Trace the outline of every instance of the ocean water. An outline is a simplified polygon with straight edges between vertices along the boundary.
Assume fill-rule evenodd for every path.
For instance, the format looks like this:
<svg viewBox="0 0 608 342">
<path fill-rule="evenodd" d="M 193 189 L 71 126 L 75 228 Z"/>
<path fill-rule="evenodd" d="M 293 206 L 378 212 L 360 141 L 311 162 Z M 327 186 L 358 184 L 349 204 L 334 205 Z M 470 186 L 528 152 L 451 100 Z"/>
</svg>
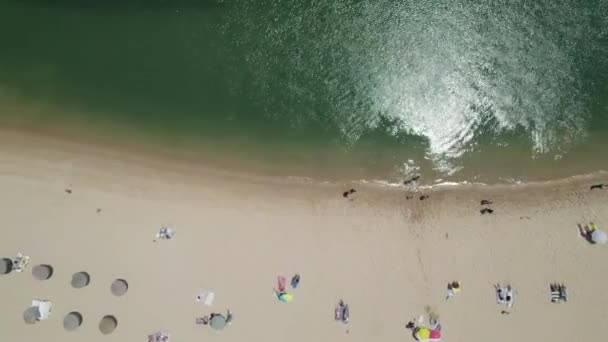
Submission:
<svg viewBox="0 0 608 342">
<path fill-rule="evenodd" d="M 420 172 L 427 181 L 509 182 L 559 178 L 608 168 L 608 6 L 608 0 L 415 1 L 213 0 L 171 1 L 165 0 L 81 1 L 5 0 L 0 5 L 0 118 L 25 127 L 73 127 L 68 124 L 76 121 L 83 136 L 162 146 L 173 153 L 197 159 L 246 160 L 255 169 L 280 175 L 335 179 L 368 179 L 399 180 Z"/>
</svg>

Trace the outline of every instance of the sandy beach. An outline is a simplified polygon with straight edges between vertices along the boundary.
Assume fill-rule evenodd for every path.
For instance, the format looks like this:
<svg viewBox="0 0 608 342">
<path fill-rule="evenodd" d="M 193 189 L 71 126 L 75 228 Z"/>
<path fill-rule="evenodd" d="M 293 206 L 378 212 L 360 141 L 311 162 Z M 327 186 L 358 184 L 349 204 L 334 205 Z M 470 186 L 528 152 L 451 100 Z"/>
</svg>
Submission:
<svg viewBox="0 0 608 342">
<path fill-rule="evenodd" d="M 162 329 L 170 331 L 172 341 L 394 341 L 415 341 L 404 327 L 409 320 L 432 311 L 438 315 L 443 328 L 443 342 L 512 341 L 573 341 L 602 340 L 602 325 L 608 320 L 608 247 L 588 244 L 578 233 L 577 224 L 591 221 L 608 228 L 608 190 L 589 191 L 589 184 L 608 181 L 608 174 L 531 185 L 446 187 L 412 193 L 410 189 L 346 184 L 316 184 L 302 181 L 272 180 L 257 176 L 224 172 L 205 166 L 156 159 L 116 150 L 3 130 L 0 135 L 0 197 L 4 233 L 0 241 L 0 257 L 13 258 L 19 251 L 31 257 L 31 265 L 23 272 L 0 275 L 0 323 L 3 339 L 14 341 L 146 341 L 146 335 Z M 278 274 L 290 277 L 297 272 L 303 277 L 291 303 L 280 303 L 272 293 Z M 22 315 L 33 299 L 49 299 L 53 304 L 50 319 L 26 326 Z M 195 324 L 195 317 L 228 309 L 234 313 L 234 322 L 220 332 Z M 515 290 L 515 303 L 508 316 L 501 313 L 492 284 L 509 282 Z M 567 284 L 568 303 L 552 304 L 549 299 L 550 282 Z M 351 316 L 347 325 L 333 321 L 333 308 L 340 298 L 349 303 Z M 74 310 L 85 318 L 81 327 L 71 332 L 63 330 L 63 316 Z M 103 315 L 115 315 L 119 327 L 110 335 L 102 335 L 97 327 Z M 31 276 L 33 265 L 50 264 L 55 269 L 50 280 L 40 281 Z M 73 273 L 86 270 L 91 276 L 90 285 L 77 290 L 69 285 Z M 195 301 L 200 288 L 215 291 L 216 299 L 211 308 Z M 129 282 L 126 295 L 117 298 L 110 291 L 111 283 L 119 277 Z M 174 228 L 177 234 L 172 240 L 152 242 L 162 224 Z M 450 300 L 445 300 L 447 282 L 460 280 L 463 291 Z M 494 215 L 479 214 L 481 199 L 492 199 Z M 341 192 L 354 186 L 359 190 L 352 201 L 343 198 Z M 423 202 L 417 198 L 424 194 L 431 196 Z"/>
</svg>

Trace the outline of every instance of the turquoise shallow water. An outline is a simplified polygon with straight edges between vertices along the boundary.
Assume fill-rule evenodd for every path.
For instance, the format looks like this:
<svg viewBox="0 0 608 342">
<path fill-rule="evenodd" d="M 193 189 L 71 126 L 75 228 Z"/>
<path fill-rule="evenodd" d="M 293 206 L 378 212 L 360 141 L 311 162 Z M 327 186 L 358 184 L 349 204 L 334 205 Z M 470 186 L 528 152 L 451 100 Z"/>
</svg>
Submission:
<svg viewBox="0 0 608 342">
<path fill-rule="evenodd" d="M 399 179 L 419 172 L 431 179 L 486 182 L 556 178 L 608 168 L 604 150 L 608 141 L 608 1 L 346 1 L 281 1 L 275 0 L 209 1 L 13 1 L 0 3 L 0 90 L 27 103 L 52 106 L 53 110 L 30 113 L 13 105 L 1 107 L 2 118 L 42 126 L 62 125 L 67 121 L 82 122 L 89 133 L 161 145 L 194 158 L 211 153 L 249 161 L 279 174 L 333 178 Z"/>
</svg>

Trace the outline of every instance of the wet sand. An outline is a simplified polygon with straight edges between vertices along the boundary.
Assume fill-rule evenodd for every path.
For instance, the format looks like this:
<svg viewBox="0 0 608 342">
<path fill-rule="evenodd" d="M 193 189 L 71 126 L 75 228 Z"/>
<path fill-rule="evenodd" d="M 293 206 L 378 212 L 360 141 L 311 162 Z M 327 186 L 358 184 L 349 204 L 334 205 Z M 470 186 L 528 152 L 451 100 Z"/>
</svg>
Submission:
<svg viewBox="0 0 608 342">
<path fill-rule="evenodd" d="M 411 194 L 406 189 L 346 184 L 316 184 L 226 172 L 202 166 L 150 158 L 121 151 L 4 131 L 0 136 L 0 199 L 5 233 L 0 241 L 1 257 L 12 257 L 19 251 L 32 257 L 27 271 L 0 276 L 0 319 L 3 337 L 17 341 L 44 339 L 68 341 L 146 341 L 146 335 L 162 329 L 170 330 L 173 340 L 273 341 L 414 341 L 404 326 L 409 320 L 431 310 L 439 315 L 445 341 L 565 341 L 597 339 L 608 316 L 607 270 L 608 246 L 591 246 L 578 235 L 577 223 L 593 221 L 600 227 L 608 227 L 608 190 L 589 191 L 589 185 L 608 180 L 605 174 L 569 180 L 520 186 L 440 188 Z M 281 303 L 272 295 L 277 275 L 291 276 L 298 272 L 303 278 L 291 304 Z M 33 299 L 49 299 L 54 303 L 50 318 L 34 325 L 25 325 L 22 315 Z M 220 333 L 194 324 L 195 317 L 232 309 L 235 321 Z M 516 291 L 515 304 L 508 316 L 499 313 L 505 308 L 496 304 L 493 283 L 510 283 Z M 552 304 L 549 300 L 550 282 L 563 282 L 568 288 L 568 303 Z M 341 298 L 350 304 L 351 322 L 347 325 L 333 321 L 333 307 Z M 74 310 L 82 314 L 83 325 L 70 332 L 63 330 L 63 317 Z M 119 323 L 115 331 L 105 336 L 98 330 L 101 318 L 113 314 Z M 217 299 L 211 309 L 194 300 L 200 288 L 214 291 Z M 50 279 L 41 281 L 31 276 L 33 266 L 46 263 L 54 268 Z M 152 242 L 161 225 L 168 225 L 178 232 L 173 240 Z M 462 284 L 463 291 L 446 302 L 445 284 L 456 279 Z M 74 273 L 84 271 L 91 276 L 87 287 L 74 288 L 70 283 Z M 119 297 L 112 294 L 111 285 L 117 278 L 128 281 L 128 292 Z M 492 199 L 494 214 L 480 215 L 480 200 Z M 342 197 L 342 192 L 354 186 L 358 190 L 352 201 Z M 417 199 L 425 193 L 429 199 Z"/>
</svg>

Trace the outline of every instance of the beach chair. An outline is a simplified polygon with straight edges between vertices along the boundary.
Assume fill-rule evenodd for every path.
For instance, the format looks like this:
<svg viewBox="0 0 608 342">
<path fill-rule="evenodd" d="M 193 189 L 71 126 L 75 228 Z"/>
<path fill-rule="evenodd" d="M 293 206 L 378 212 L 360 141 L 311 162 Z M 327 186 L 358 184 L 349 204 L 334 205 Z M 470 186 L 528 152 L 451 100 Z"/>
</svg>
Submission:
<svg viewBox="0 0 608 342">
<path fill-rule="evenodd" d="M 497 303 L 501 305 L 505 305 L 508 307 L 512 307 L 514 303 L 514 294 L 512 289 L 510 285 L 508 285 L 505 287 L 501 287 L 499 283 L 495 285 L 497 299 Z"/>
<path fill-rule="evenodd" d="M 342 313 L 342 322 L 344 323 L 348 323 L 349 321 L 349 305 L 347 304 L 345 304 Z"/>
<path fill-rule="evenodd" d="M 561 297 L 563 302 L 567 302 L 567 293 L 566 286 L 563 284 L 560 285 L 560 289 Z"/>
<path fill-rule="evenodd" d="M 174 229 L 167 227 L 161 227 L 161 228 L 157 234 L 156 233 L 156 238 L 158 239 L 165 240 L 172 239 L 175 235 L 176 233 Z"/>
<path fill-rule="evenodd" d="M 567 302 L 567 299 L 566 288 L 563 284 L 559 284 L 555 283 L 554 284 L 550 284 L 550 298 L 552 303 L 556 303 Z"/>
<path fill-rule="evenodd" d="M 209 323 L 209 316 L 205 316 L 201 317 L 196 317 L 195 319 L 195 323 L 198 325 L 208 325 Z"/>
<path fill-rule="evenodd" d="M 334 312 L 334 319 L 337 321 L 341 321 L 344 323 L 348 323 L 349 321 L 349 308 L 348 304 L 345 304 L 343 300 L 339 300 L 341 301 L 336 305 Z"/>
<path fill-rule="evenodd" d="M 170 334 L 168 332 L 164 331 L 161 331 L 148 335 L 148 342 L 169 342 L 170 338 Z"/>
<path fill-rule="evenodd" d="M 344 303 L 341 299 L 340 302 L 335 306 L 334 315 L 334 319 L 337 321 L 341 321 L 342 319 L 343 310 L 344 306 Z"/>
<path fill-rule="evenodd" d="M 30 262 L 30 257 L 22 254 L 23 253 L 18 253 L 14 259 L 12 261 L 12 271 L 18 272 L 22 272 L 26 269 Z"/>
</svg>

